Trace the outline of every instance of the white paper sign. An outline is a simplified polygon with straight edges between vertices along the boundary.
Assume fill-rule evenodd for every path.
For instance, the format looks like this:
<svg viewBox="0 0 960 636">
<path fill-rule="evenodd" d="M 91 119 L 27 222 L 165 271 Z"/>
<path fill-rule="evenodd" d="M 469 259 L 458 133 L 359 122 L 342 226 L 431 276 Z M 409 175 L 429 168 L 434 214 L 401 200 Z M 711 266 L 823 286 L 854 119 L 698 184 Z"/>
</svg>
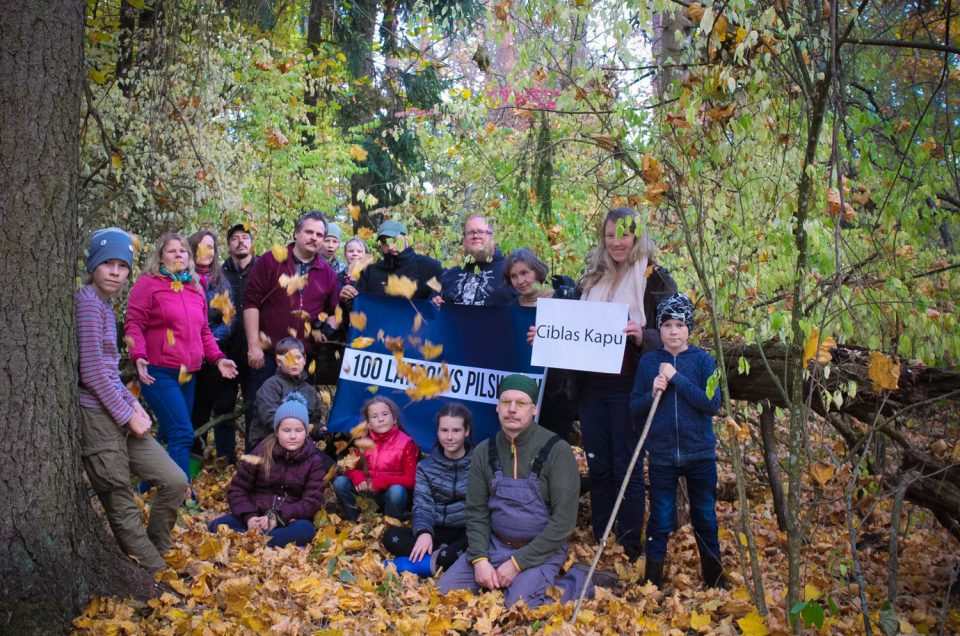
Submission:
<svg viewBox="0 0 960 636">
<path fill-rule="evenodd" d="M 620 373 L 625 348 L 626 336 L 623 331 L 628 321 L 628 305 L 624 303 L 615 303 L 542 298 L 537 301 L 536 316 L 536 336 L 533 342 L 531 365 L 606 373 Z"/>
</svg>

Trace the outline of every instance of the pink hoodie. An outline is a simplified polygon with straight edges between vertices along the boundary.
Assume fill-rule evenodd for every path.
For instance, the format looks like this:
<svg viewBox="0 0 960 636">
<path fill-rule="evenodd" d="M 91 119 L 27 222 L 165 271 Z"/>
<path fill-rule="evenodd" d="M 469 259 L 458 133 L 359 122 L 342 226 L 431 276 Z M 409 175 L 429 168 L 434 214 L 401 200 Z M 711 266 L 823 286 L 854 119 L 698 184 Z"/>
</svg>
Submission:
<svg viewBox="0 0 960 636">
<path fill-rule="evenodd" d="M 183 364 L 190 373 L 199 370 L 204 360 L 214 362 L 225 357 L 217 345 L 208 325 L 206 300 L 204 294 L 192 283 L 184 284 L 180 291 L 174 291 L 170 278 L 146 274 L 141 275 L 131 289 L 128 301 L 125 328 L 130 356 L 132 360 L 146 359 L 150 365 L 178 370 Z"/>
</svg>

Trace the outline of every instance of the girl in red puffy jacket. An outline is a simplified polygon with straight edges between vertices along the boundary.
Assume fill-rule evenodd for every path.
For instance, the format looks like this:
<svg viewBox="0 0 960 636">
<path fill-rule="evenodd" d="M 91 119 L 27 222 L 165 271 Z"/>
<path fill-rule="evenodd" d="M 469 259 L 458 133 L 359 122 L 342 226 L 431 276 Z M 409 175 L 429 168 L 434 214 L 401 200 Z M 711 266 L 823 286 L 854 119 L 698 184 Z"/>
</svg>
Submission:
<svg viewBox="0 0 960 636">
<path fill-rule="evenodd" d="M 362 449 L 361 458 L 355 468 L 336 478 L 333 483 L 334 492 L 345 511 L 345 518 L 355 520 L 360 516 L 356 501 L 357 494 L 372 498 L 386 515 L 399 519 L 407 517 L 409 495 L 414 485 L 419 449 L 413 440 L 401 430 L 398 407 L 393 401 L 385 397 L 377 396 L 367 401 L 362 407 L 361 414 L 367 424 L 367 436 L 358 441 L 357 447 Z"/>
</svg>

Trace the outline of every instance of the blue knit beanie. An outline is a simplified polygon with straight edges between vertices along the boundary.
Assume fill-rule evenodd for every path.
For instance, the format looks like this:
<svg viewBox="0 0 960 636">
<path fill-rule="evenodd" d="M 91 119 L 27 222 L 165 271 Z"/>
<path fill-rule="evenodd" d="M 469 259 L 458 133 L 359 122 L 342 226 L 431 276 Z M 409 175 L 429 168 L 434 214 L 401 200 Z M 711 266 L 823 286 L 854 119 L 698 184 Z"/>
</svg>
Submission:
<svg viewBox="0 0 960 636">
<path fill-rule="evenodd" d="M 338 240 L 342 240 L 342 234 L 341 230 L 337 224 L 333 222 L 328 222 L 326 225 L 326 231 L 325 236 L 333 236 Z"/>
<path fill-rule="evenodd" d="M 124 261 L 132 270 L 133 248 L 132 240 L 129 235 L 121 229 L 115 226 L 95 231 L 91 237 L 89 245 L 86 267 L 88 273 L 93 273 L 98 266 L 108 260 L 117 259 Z"/>
<path fill-rule="evenodd" d="M 658 304 L 656 322 L 658 330 L 667 319 L 676 319 L 684 322 L 687 327 L 691 332 L 694 328 L 694 307 L 692 301 L 684 294 L 678 292 L 662 299 Z"/>
<path fill-rule="evenodd" d="M 293 391 L 284 397 L 283 401 L 275 413 L 273 426 L 275 433 L 278 429 L 280 424 L 284 419 L 293 418 L 302 422 L 305 428 L 309 428 L 309 416 L 306 399 L 299 391 Z"/>
</svg>

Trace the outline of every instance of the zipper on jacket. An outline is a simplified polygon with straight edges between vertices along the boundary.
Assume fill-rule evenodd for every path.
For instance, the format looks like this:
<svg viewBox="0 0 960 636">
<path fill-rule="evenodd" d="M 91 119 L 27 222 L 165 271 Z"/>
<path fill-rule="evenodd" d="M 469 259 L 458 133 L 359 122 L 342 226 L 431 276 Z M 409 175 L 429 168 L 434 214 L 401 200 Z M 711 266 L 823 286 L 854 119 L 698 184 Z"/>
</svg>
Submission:
<svg viewBox="0 0 960 636">
<path fill-rule="evenodd" d="M 680 462 L 680 441 L 679 430 L 678 407 L 678 400 L 677 391 L 674 385 L 674 400 L 675 422 L 675 426 L 677 445 L 677 461 Z M 673 354 L 673 365 L 675 369 L 675 373 L 677 373 L 677 356 Z"/>
</svg>

